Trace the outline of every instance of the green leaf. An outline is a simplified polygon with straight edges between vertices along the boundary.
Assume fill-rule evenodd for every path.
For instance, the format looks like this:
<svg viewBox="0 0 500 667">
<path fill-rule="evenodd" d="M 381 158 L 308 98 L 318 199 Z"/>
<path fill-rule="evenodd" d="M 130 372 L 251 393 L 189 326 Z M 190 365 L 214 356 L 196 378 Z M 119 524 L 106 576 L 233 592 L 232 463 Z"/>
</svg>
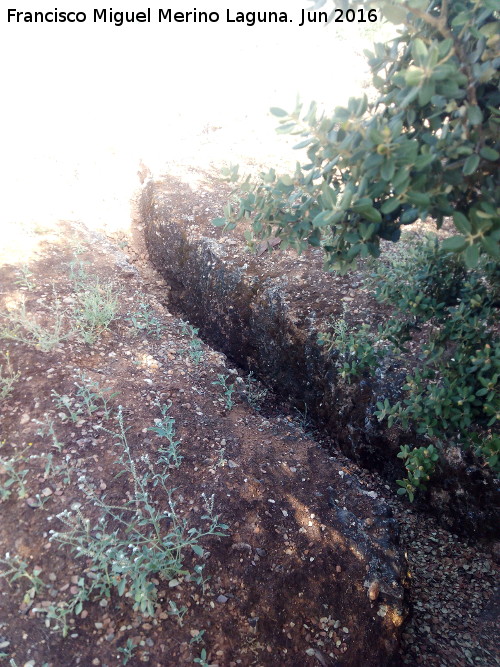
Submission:
<svg viewBox="0 0 500 667">
<path fill-rule="evenodd" d="M 467 115 L 470 122 L 472 126 L 480 125 L 483 120 L 483 115 L 481 109 L 477 106 L 469 106 L 467 109 Z"/>
<path fill-rule="evenodd" d="M 435 93 L 435 85 L 434 81 L 428 81 L 424 82 L 420 88 L 418 95 L 419 106 L 424 106 L 428 104 Z"/>
<path fill-rule="evenodd" d="M 385 181 L 391 181 L 394 175 L 395 171 L 395 163 L 394 159 L 389 159 L 382 165 L 380 174 Z"/>
<path fill-rule="evenodd" d="M 427 59 L 428 55 L 428 50 L 423 40 L 419 38 L 415 38 L 411 44 L 411 52 L 414 59 L 418 64 L 423 65 Z"/>
<path fill-rule="evenodd" d="M 465 252 L 465 262 L 467 267 L 471 269 L 475 268 L 478 263 L 480 253 L 480 249 L 478 244 L 474 244 L 468 246 Z"/>
<path fill-rule="evenodd" d="M 473 174 L 476 170 L 478 166 L 480 161 L 480 157 L 476 154 L 472 154 L 467 158 L 463 167 L 463 174 L 466 176 Z"/>
<path fill-rule="evenodd" d="M 217 227 L 221 227 L 225 225 L 226 223 L 226 219 L 224 218 L 217 218 L 212 220 L 212 224 Z"/>
<path fill-rule="evenodd" d="M 203 557 L 204 553 L 204 552 L 203 548 L 196 544 L 192 545 L 191 544 L 192 549 L 197 556 L 202 557 Z"/>
<path fill-rule="evenodd" d="M 293 185 L 293 180 L 289 175 L 285 174 L 279 178 L 279 181 L 284 185 L 288 187 Z"/>
<path fill-rule="evenodd" d="M 500 153 L 496 150 L 488 146 L 483 146 L 480 151 L 480 156 L 489 161 L 498 161 L 500 158 Z"/>
<path fill-rule="evenodd" d="M 471 226 L 467 218 L 462 212 L 456 211 L 453 215 L 454 224 L 457 228 L 462 234 L 471 234 Z"/>
<path fill-rule="evenodd" d="M 414 166 L 414 167 L 417 171 L 423 169 L 433 162 L 435 157 L 433 154 L 422 154 L 424 155 L 419 155 L 415 161 Z"/>
<path fill-rule="evenodd" d="M 295 145 L 295 146 L 292 148 L 296 150 L 301 149 L 307 146 L 314 141 L 314 138 L 313 137 L 309 137 L 309 138 Z"/>
<path fill-rule="evenodd" d="M 317 215 L 313 218 L 312 223 L 313 227 L 324 227 L 331 223 L 334 214 L 329 210 L 323 211 Z"/>
<path fill-rule="evenodd" d="M 493 257 L 498 258 L 500 257 L 500 245 L 498 241 L 490 237 L 483 237 L 481 240 L 481 244 L 488 254 Z"/>
<path fill-rule="evenodd" d="M 381 212 L 384 214 L 389 214 L 396 210 L 400 205 L 400 202 L 398 198 L 394 197 L 394 198 L 387 199 L 381 207 Z"/>
<path fill-rule="evenodd" d="M 382 216 L 380 212 L 372 206 L 368 205 L 354 205 L 351 209 L 370 222 L 377 223 L 382 221 Z"/>
<path fill-rule="evenodd" d="M 400 6 L 384 4 L 382 7 L 382 13 L 385 19 L 390 22 L 397 25 L 405 23 L 407 15 L 407 10 Z"/>
<path fill-rule="evenodd" d="M 422 68 L 412 65 L 403 73 L 404 77 L 405 83 L 409 86 L 415 87 L 420 85 L 423 79 L 424 75 L 424 71 Z"/>
<path fill-rule="evenodd" d="M 288 113 L 284 110 L 280 108 L 276 107 L 272 107 L 271 106 L 270 111 L 274 116 L 279 117 L 284 117 L 288 116 Z"/>
<path fill-rule="evenodd" d="M 443 250 L 448 251 L 457 252 L 463 250 L 466 244 L 466 238 L 461 235 L 457 235 L 443 240 L 441 246 Z"/>
</svg>

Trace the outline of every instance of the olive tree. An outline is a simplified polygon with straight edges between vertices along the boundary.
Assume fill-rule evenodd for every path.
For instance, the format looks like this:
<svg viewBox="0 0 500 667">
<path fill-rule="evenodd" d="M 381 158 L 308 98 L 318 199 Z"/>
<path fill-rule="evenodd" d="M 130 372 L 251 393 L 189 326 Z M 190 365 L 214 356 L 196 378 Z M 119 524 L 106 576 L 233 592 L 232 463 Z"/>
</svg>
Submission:
<svg viewBox="0 0 500 667">
<path fill-rule="evenodd" d="M 363 3 L 347 0 L 343 7 L 379 8 L 383 19 L 399 25 L 398 36 L 387 44 L 377 43 L 367 54 L 377 95 L 372 102 L 365 96 L 350 99 L 347 106 L 337 107 L 331 114 L 319 113 L 315 102 L 305 111 L 299 103 L 292 114 L 276 107 L 270 111 L 279 118 L 279 132 L 301 136 L 295 148 L 306 150 L 307 160 L 291 174 L 278 175 L 273 168 L 256 182 L 239 179 L 236 167 L 227 171 L 231 180 L 240 182 L 238 203 L 229 204 L 215 224 L 233 227 L 241 218 L 251 216 L 253 231 L 257 237 L 277 236 L 299 252 L 309 245 L 323 248 L 326 268 L 344 272 L 356 265 L 356 259 L 380 254 L 380 239 L 399 240 L 402 227 L 432 215 L 439 228 L 447 216 L 452 218 L 457 232 L 442 243 L 444 250 L 463 253 L 467 267 L 475 267 L 482 253 L 496 259 L 500 258 L 499 103 L 500 26 L 498 0 L 380 0 Z M 317 0 L 316 8 L 325 6 L 331 0 Z"/>
</svg>

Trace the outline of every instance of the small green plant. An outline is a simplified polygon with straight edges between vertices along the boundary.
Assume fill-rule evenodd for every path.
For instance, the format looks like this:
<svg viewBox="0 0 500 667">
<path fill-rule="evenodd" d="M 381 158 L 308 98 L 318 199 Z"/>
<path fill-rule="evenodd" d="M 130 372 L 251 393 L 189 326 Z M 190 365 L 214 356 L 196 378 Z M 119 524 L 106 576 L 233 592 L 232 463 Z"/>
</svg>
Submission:
<svg viewBox="0 0 500 667">
<path fill-rule="evenodd" d="M 0 501 L 7 500 L 11 495 L 15 487 L 18 499 L 23 499 L 29 496 L 25 480 L 29 470 L 28 468 L 19 469 L 27 459 L 26 453 L 33 443 L 29 443 L 20 453 L 16 450 L 13 456 L 9 457 L 0 456 Z M 0 443 L 0 450 L 5 446 L 5 440 Z"/>
<path fill-rule="evenodd" d="M 90 595 L 98 586 L 92 580 L 87 586 L 85 581 L 82 576 L 77 583 L 77 592 L 73 594 L 68 600 L 64 600 L 46 607 L 34 608 L 33 611 L 39 613 L 44 613 L 46 616 L 45 625 L 61 632 L 64 638 L 66 637 L 71 627 L 70 620 L 75 614 L 78 615 L 82 612 L 84 603 L 89 599 Z"/>
<path fill-rule="evenodd" d="M 179 626 L 182 627 L 183 625 L 183 621 L 184 617 L 188 611 L 188 609 L 186 606 L 182 606 L 180 609 L 174 601 L 170 600 L 169 605 L 170 609 L 168 610 L 168 614 L 176 619 Z"/>
<path fill-rule="evenodd" d="M 102 427 L 103 431 L 112 437 L 119 454 L 117 463 L 120 468 L 118 476 L 125 475 L 132 479 L 133 491 L 131 499 L 122 505 L 111 504 L 97 493 L 92 482 L 83 475 L 79 478 L 79 487 L 93 504 L 101 510 L 101 518 L 93 525 L 84 514 L 79 504 L 56 515 L 67 528 L 66 532 L 52 532 L 51 539 L 68 546 L 78 556 L 88 560 L 93 577 L 87 596 L 93 591 L 100 596 L 109 597 L 112 589 L 133 600 L 133 609 L 147 616 L 154 615 L 157 589 L 151 579 L 155 574 L 169 581 L 190 574 L 183 564 L 188 550 L 200 557 L 205 553 L 199 542 L 210 535 L 224 536 L 227 528 L 213 512 L 213 498 L 205 502 L 205 514 L 200 518 L 208 523 L 205 528 L 190 527 L 187 520 L 180 517 L 174 493 L 166 484 L 168 477 L 163 471 L 155 472 L 153 464 L 145 454 L 137 462 L 132 455 L 120 405 L 117 418 L 119 430 L 114 432 Z M 152 490 L 163 491 L 164 502 L 158 502 L 152 498 Z M 143 463 L 146 469 L 142 474 L 139 468 Z"/>
<path fill-rule="evenodd" d="M 70 262 L 69 267 L 69 278 L 73 285 L 75 291 L 79 292 L 83 290 L 88 281 L 88 275 L 86 269 L 88 266 L 88 262 L 76 258 Z M 82 253 L 80 253 L 75 250 L 75 256 Z"/>
<path fill-rule="evenodd" d="M 497 475 L 500 474 L 500 435 L 489 433 L 483 439 L 476 434 L 472 434 L 470 441 L 470 445 L 478 457 L 483 459 L 486 465 L 490 467 Z"/>
<path fill-rule="evenodd" d="M 33 275 L 27 264 L 23 264 L 17 271 L 17 277 L 15 280 L 16 284 L 22 289 L 25 289 L 31 291 L 36 286 L 34 281 L 32 281 Z"/>
<path fill-rule="evenodd" d="M 53 401 L 58 409 L 66 411 L 71 421 L 75 424 L 85 413 L 90 418 L 96 410 L 101 412 L 102 419 L 108 420 L 111 416 L 111 408 L 108 402 L 118 395 L 118 392 L 112 392 L 110 388 L 101 388 L 99 383 L 83 372 L 78 377 L 82 384 L 74 383 L 77 388 L 76 396 L 72 397 L 65 394 L 61 395 L 54 390 L 51 391 Z"/>
<path fill-rule="evenodd" d="M 227 386 L 227 381 L 229 377 L 222 374 L 217 374 L 218 379 L 210 384 L 214 385 L 221 386 L 224 399 L 225 407 L 227 410 L 231 410 L 235 404 L 233 400 L 232 401 L 232 396 L 235 390 L 235 384 L 233 383 Z"/>
<path fill-rule="evenodd" d="M 193 662 L 198 664 L 202 666 L 203 667 L 210 667 L 210 665 L 207 661 L 207 652 L 205 648 L 202 648 L 200 656 L 193 659 Z"/>
<path fill-rule="evenodd" d="M 58 409 L 66 411 L 71 421 L 75 424 L 80 419 L 83 412 L 81 406 L 77 404 L 75 398 L 65 394 L 61 395 L 54 390 L 51 390 L 52 399 Z M 64 419 L 67 416 L 62 412 L 58 414 Z"/>
<path fill-rule="evenodd" d="M 124 646 L 118 648 L 118 652 L 122 654 L 122 665 L 126 665 L 132 658 L 135 651 L 137 647 L 134 643 L 132 639 L 129 638 Z"/>
<path fill-rule="evenodd" d="M 10 361 L 9 352 L 1 353 L 5 360 L 5 365 L 0 367 L 0 400 L 3 400 L 7 398 L 13 390 L 13 386 L 19 378 L 21 374 L 20 372 L 15 373 Z"/>
<path fill-rule="evenodd" d="M 318 344 L 324 346 L 328 353 L 335 353 L 340 377 L 349 383 L 353 378 L 358 377 L 365 371 L 376 367 L 379 363 L 380 351 L 377 347 L 376 338 L 369 325 L 365 324 L 355 331 L 350 331 L 347 322 L 343 317 L 332 322 L 333 332 L 318 333 Z"/>
<path fill-rule="evenodd" d="M 73 316 L 75 323 L 75 327 L 81 338 L 86 344 L 93 344 L 109 326 L 114 319 L 116 319 L 119 306 L 114 284 L 101 285 L 98 279 L 95 282 L 87 281 L 77 295 L 78 303 L 74 310 Z"/>
<path fill-rule="evenodd" d="M 155 420 L 155 426 L 147 429 L 154 432 L 161 438 L 165 438 L 168 442 L 168 447 L 161 447 L 158 451 L 159 455 L 158 463 L 166 465 L 168 467 L 172 466 L 179 468 L 184 457 L 179 452 L 179 448 L 180 441 L 176 440 L 175 427 L 175 419 L 167 414 L 172 405 L 171 401 L 169 405 L 164 404 L 160 407 L 162 418 Z"/>
<path fill-rule="evenodd" d="M 216 464 L 217 467 L 223 467 L 227 464 L 227 459 L 225 457 L 225 448 L 220 448 L 217 452 L 218 456 L 218 460 Z"/>
<path fill-rule="evenodd" d="M 199 643 L 203 641 L 203 637 L 205 633 L 205 630 L 200 630 L 193 636 L 192 637 L 189 643 L 191 645 Z"/>
<path fill-rule="evenodd" d="M 128 322 L 138 331 L 143 331 L 147 334 L 159 339 L 161 337 L 164 327 L 149 304 L 147 303 L 145 295 L 140 294 L 141 301 L 136 311 L 128 313 L 126 320 Z"/>
<path fill-rule="evenodd" d="M 268 394 L 268 390 L 254 377 L 253 371 L 250 371 L 248 375 L 245 390 L 246 399 L 248 403 L 255 411 L 261 411 L 262 403 Z"/>
<path fill-rule="evenodd" d="M 59 300 L 56 299 L 54 307 L 51 313 L 51 322 L 46 325 L 41 324 L 26 312 L 25 302 L 22 301 L 18 310 L 7 313 L 0 313 L 0 318 L 7 322 L 0 330 L 0 339 L 8 339 L 18 341 L 39 349 L 43 352 L 50 352 L 60 344 L 68 336 L 70 332 L 64 333 L 65 325 L 65 317 L 62 311 Z"/>
<path fill-rule="evenodd" d="M 196 364 L 200 363 L 203 356 L 202 343 L 200 339 L 197 336 L 199 329 L 194 327 L 187 322 L 181 321 L 180 323 L 181 329 L 181 333 L 186 336 L 190 338 L 189 346 L 187 350 L 188 354 L 192 361 Z"/>
<path fill-rule="evenodd" d="M 414 495 L 417 489 L 426 490 L 426 485 L 435 469 L 436 463 L 439 459 L 439 455 L 437 449 L 432 445 L 411 449 L 407 445 L 401 447 L 400 452 L 397 456 L 404 461 L 407 472 L 407 478 L 396 481 L 399 487 L 398 491 L 398 495 L 403 495 L 407 494 L 410 501 L 414 501 Z"/>
<path fill-rule="evenodd" d="M 44 421 L 35 420 L 35 422 L 39 427 L 36 433 L 39 437 L 44 437 L 49 436 L 52 440 L 52 446 L 60 452 L 64 447 L 64 443 L 60 442 L 58 439 L 54 429 L 54 422 L 49 418 L 48 414 L 44 414 Z"/>
<path fill-rule="evenodd" d="M 0 578 L 5 578 L 11 585 L 15 580 L 27 579 L 30 585 L 24 596 L 23 603 L 30 606 L 33 600 L 46 586 L 40 576 L 42 569 L 35 566 L 30 568 L 29 564 L 20 557 L 16 555 L 12 556 L 7 552 L 4 558 L 0 558 L 0 564 L 2 568 L 0 571 Z"/>
<path fill-rule="evenodd" d="M 84 373 L 81 373 L 79 378 L 83 384 L 74 383 L 77 388 L 77 400 L 79 400 L 83 408 L 87 413 L 89 417 L 96 411 L 101 411 L 103 419 L 108 420 L 111 416 L 111 408 L 108 402 L 120 394 L 117 392 L 112 392 L 110 388 L 101 388 L 97 381 L 92 380 L 92 378 Z"/>
</svg>

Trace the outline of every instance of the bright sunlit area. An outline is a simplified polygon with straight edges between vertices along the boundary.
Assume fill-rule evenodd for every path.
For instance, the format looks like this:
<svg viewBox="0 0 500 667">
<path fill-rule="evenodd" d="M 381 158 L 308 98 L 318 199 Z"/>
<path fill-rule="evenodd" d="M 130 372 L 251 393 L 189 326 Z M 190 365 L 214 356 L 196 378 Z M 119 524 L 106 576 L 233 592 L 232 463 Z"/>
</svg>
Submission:
<svg viewBox="0 0 500 667">
<path fill-rule="evenodd" d="M 268 113 L 271 105 L 293 110 L 298 95 L 306 106 L 313 99 L 327 108 L 347 102 L 349 97 L 361 93 L 369 78 L 363 50 L 382 28 L 378 23 L 302 23 L 302 11 L 312 8 L 305 0 L 293 0 L 283 3 L 254 2 L 255 26 L 247 4 L 231 1 L 229 10 L 219 2 L 203 2 L 203 7 L 171 6 L 171 15 L 183 11 L 186 22 L 158 20 L 167 7 L 150 6 L 150 22 L 119 23 L 119 12 L 144 12 L 148 9 L 127 1 L 106 10 L 106 20 L 94 21 L 94 6 L 65 6 L 64 11 L 85 12 L 85 22 L 25 22 L 23 14 L 8 21 L 7 10 L 2 10 L 2 88 L 4 97 L 2 131 L 2 224 L 43 224 L 55 219 L 81 220 L 89 227 L 115 229 L 128 227 L 130 195 L 139 184 L 137 173 L 140 159 L 156 174 L 180 170 L 179 165 L 215 169 L 226 163 L 252 161 L 271 166 L 282 158 L 295 160 L 288 147 L 295 141 L 276 135 L 277 120 Z M 49 3 L 37 4 L 31 11 L 55 11 Z M 274 21 L 271 11 L 280 17 L 286 10 L 288 23 Z M 271 19 L 267 23 L 257 22 L 257 11 Z M 203 22 L 202 11 L 209 13 L 214 21 Z M 245 13 L 245 23 L 236 22 L 239 11 Z"/>
</svg>

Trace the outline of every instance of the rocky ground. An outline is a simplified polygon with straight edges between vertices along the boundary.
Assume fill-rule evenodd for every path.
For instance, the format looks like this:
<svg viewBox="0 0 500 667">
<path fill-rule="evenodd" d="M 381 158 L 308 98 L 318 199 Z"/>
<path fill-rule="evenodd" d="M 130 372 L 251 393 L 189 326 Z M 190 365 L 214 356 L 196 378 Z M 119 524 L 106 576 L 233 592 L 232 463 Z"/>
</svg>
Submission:
<svg viewBox="0 0 500 667">
<path fill-rule="evenodd" d="M 437 527 L 431 519 L 396 501 L 390 486 L 325 448 L 310 435 L 306 418 L 277 411 L 271 393 L 198 339 L 194 329 L 169 313 L 167 290 L 132 237 L 115 236 L 111 243 L 78 224 L 16 225 L 12 241 L 5 235 L 7 254 L 2 255 L 2 353 L 2 379 L 0 473 L 1 504 L 0 659 L 6 664 L 35 666 L 149 664 L 272 665 L 384 664 L 387 648 L 378 643 L 397 634 L 376 620 L 387 616 L 387 597 L 358 572 L 346 552 L 335 545 L 336 525 L 331 497 L 345 497 L 370 526 L 376 503 L 392 506 L 408 561 L 411 613 L 403 627 L 402 642 L 392 659 L 394 665 L 496 665 L 500 660 L 496 646 L 498 601 L 494 588 L 497 569 L 494 546 L 472 544 Z M 137 518 L 139 481 L 155 473 L 159 447 L 163 457 L 162 472 L 151 492 L 156 503 L 160 485 L 175 490 L 176 511 L 170 506 L 169 530 L 185 521 L 197 531 L 221 533 L 199 537 L 199 549 L 188 548 L 181 573 L 151 577 L 157 596 L 150 616 L 133 611 L 132 582 L 127 580 L 124 596 L 82 593 L 95 578 L 95 553 L 102 541 L 98 522 L 104 504 L 114 507 L 108 534 L 115 528 L 120 511 Z M 106 324 L 85 318 L 82 293 L 108 305 L 113 318 Z M 78 529 L 78 510 L 90 521 L 90 532 Z M 129 445 L 140 473 L 133 473 L 124 443 Z M 65 531 L 67 545 L 60 549 L 55 533 Z M 127 578 L 124 563 L 115 581 Z M 373 653 L 363 653 L 371 635 Z M 120 438 L 120 418 L 128 432 Z M 84 545 L 83 557 L 71 548 Z M 355 478 L 357 491 L 347 489 Z"/>
</svg>

